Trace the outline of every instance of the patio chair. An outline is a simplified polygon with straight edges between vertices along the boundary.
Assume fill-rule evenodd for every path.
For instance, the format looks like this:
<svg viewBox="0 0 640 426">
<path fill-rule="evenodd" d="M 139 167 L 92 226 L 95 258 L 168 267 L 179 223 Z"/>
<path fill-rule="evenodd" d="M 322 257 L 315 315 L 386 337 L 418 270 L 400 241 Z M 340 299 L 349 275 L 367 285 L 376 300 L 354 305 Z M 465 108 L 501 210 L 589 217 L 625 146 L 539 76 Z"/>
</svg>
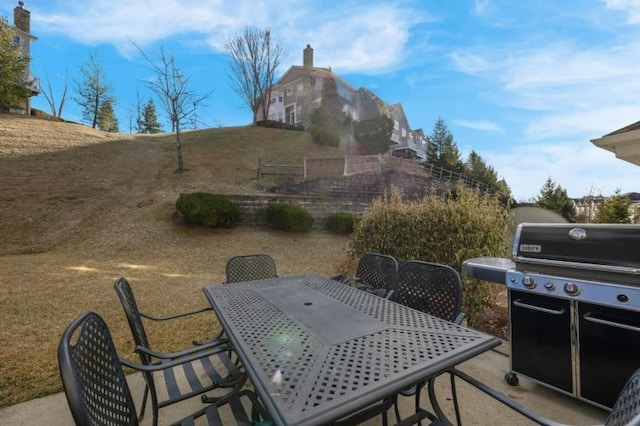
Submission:
<svg viewBox="0 0 640 426">
<path fill-rule="evenodd" d="M 603 426 L 640 426 L 640 368 L 632 374 L 619 394 L 617 399 Z M 548 426 L 568 426 L 568 425 L 556 422 L 541 416 L 525 407 L 502 393 L 492 388 L 463 372 L 455 368 L 451 370 L 453 382 L 455 376 L 463 380 L 539 425 Z"/>
<path fill-rule="evenodd" d="M 126 366 L 139 371 L 151 372 L 169 369 L 185 361 L 180 359 L 160 365 L 141 365 L 119 358 L 109 330 L 103 319 L 97 313 L 87 312 L 80 316 L 71 323 L 62 335 L 58 350 L 59 369 L 65 393 L 74 421 L 76 425 L 93 425 L 134 426 L 139 424 L 133 399 L 122 367 Z M 226 400 L 210 405 L 203 405 L 202 409 L 174 424 L 193 424 L 195 418 L 204 415 L 210 425 L 222 425 L 220 409 L 226 404 L 233 407 L 228 411 L 236 418 L 239 424 L 250 424 L 249 416 L 255 421 L 268 418 L 263 408 L 253 393 L 248 391 L 233 392 Z M 242 399 L 250 404 L 251 414 L 245 411 Z M 219 347 L 211 351 L 219 351 L 224 349 Z"/>
<path fill-rule="evenodd" d="M 392 296 L 397 278 L 398 270 L 398 264 L 395 258 L 391 256 L 378 253 L 367 252 L 359 259 L 355 275 L 353 277 L 349 277 L 342 275 L 332 277 L 332 279 L 340 281 L 360 289 L 377 295 L 384 298 L 388 298 Z"/>
<path fill-rule="evenodd" d="M 392 300 L 396 302 L 445 320 L 460 324 L 464 318 L 464 314 L 460 313 L 462 298 L 462 281 L 457 271 L 446 265 L 414 260 L 410 260 L 401 265 L 398 272 L 398 278 Z"/>
<path fill-rule="evenodd" d="M 226 278 L 225 283 L 232 283 L 272 278 L 277 278 L 277 273 L 276 264 L 273 258 L 267 254 L 251 254 L 249 255 L 240 255 L 232 257 L 226 262 Z"/>
<path fill-rule="evenodd" d="M 151 349 L 144 326 L 143 318 L 156 321 L 163 321 L 188 316 L 212 309 L 205 308 L 169 316 L 159 317 L 144 313 L 139 310 L 129 283 L 125 278 L 121 277 L 115 281 L 114 286 L 124 310 L 136 345 L 135 350 L 144 366 L 153 366 L 172 365 L 172 368 L 144 371 L 146 383 L 139 419 L 144 417 L 147 400 L 150 395 L 155 426 L 157 422 L 159 409 L 195 396 L 215 390 L 217 395 L 208 398 L 208 402 L 225 399 L 242 387 L 246 381 L 247 377 L 238 362 L 231 359 L 233 350 L 226 340 L 220 338 L 222 332 L 214 339 L 206 343 L 198 344 L 185 350 L 170 353 L 160 352 Z M 187 377 L 182 386 L 178 386 L 177 377 Z M 180 359 L 185 361 L 176 363 Z"/>
<path fill-rule="evenodd" d="M 411 260 L 404 263 L 400 266 L 395 290 L 392 297 L 393 301 L 459 325 L 464 320 L 464 314 L 460 312 L 462 299 L 462 280 L 457 271 L 446 265 L 415 260 Z M 420 408 L 420 402 L 421 390 L 425 383 L 419 383 L 400 392 L 402 396 L 415 396 L 416 413 Z M 427 381 L 431 395 L 434 391 L 435 376 Z M 456 411 L 456 417 L 459 417 L 457 397 L 454 391 L 453 400 Z M 395 405 L 396 416 L 399 421 L 400 417 L 397 403 Z"/>
</svg>

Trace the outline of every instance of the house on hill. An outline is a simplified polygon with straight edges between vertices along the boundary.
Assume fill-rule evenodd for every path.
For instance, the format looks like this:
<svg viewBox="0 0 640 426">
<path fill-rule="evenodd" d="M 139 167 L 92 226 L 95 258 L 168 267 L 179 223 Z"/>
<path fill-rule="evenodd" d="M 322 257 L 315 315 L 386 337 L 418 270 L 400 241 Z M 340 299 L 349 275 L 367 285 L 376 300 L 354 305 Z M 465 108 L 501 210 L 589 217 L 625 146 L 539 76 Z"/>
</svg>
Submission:
<svg viewBox="0 0 640 426">
<path fill-rule="evenodd" d="M 410 129 L 409 124 L 401 104 L 388 105 L 368 89 L 364 88 L 356 88 L 332 72 L 331 68 L 315 67 L 313 61 L 313 48 L 308 44 L 303 51 L 303 65 L 292 65 L 271 89 L 271 94 L 268 117 L 261 117 L 261 109 L 258 115 L 258 120 L 268 119 L 296 126 L 310 127 L 310 114 L 321 105 L 324 86 L 329 79 L 334 81 L 343 111 L 355 121 L 362 121 L 385 115 L 393 119 L 394 127 L 391 139 L 392 144 L 391 150 L 394 155 L 404 158 L 426 159 L 427 136 L 420 130 L 414 131 Z"/>
<path fill-rule="evenodd" d="M 30 33 L 30 11 L 24 8 L 24 2 L 20 0 L 14 10 L 14 29 L 16 33 L 13 42 L 14 46 L 19 48 L 23 57 L 30 58 L 30 44 L 38 39 Z M 19 112 L 23 112 L 27 114 L 31 114 L 30 97 L 38 95 L 41 91 L 39 78 L 31 76 L 30 67 L 28 63 L 24 71 L 24 80 L 26 87 L 30 90 L 30 95 L 24 101 L 20 108 Z"/>
</svg>

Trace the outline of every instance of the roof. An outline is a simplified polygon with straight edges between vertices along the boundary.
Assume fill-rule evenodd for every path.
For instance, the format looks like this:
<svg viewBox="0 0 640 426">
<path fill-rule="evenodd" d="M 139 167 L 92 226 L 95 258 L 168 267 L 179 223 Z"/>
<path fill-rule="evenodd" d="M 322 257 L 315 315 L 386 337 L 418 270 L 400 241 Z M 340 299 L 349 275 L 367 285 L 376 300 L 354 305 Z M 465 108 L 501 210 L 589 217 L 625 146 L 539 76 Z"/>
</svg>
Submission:
<svg viewBox="0 0 640 426">
<path fill-rule="evenodd" d="M 603 136 L 608 136 L 612 135 L 625 133 L 640 129 L 640 121 L 637 122 L 629 125 L 622 128 L 609 133 Z"/>
</svg>

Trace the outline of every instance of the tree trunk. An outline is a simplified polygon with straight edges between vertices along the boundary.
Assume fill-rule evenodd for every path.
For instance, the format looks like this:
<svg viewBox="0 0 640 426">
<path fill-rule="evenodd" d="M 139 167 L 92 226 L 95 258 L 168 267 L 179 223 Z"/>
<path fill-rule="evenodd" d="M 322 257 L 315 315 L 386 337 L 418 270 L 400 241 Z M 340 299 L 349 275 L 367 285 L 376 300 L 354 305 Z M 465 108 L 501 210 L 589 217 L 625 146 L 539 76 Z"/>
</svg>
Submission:
<svg viewBox="0 0 640 426">
<path fill-rule="evenodd" d="M 177 149 L 178 165 L 177 172 L 179 173 L 183 173 L 184 169 L 182 150 L 181 139 L 179 122 L 176 122 L 175 126 L 176 128 L 176 139 Z"/>
</svg>

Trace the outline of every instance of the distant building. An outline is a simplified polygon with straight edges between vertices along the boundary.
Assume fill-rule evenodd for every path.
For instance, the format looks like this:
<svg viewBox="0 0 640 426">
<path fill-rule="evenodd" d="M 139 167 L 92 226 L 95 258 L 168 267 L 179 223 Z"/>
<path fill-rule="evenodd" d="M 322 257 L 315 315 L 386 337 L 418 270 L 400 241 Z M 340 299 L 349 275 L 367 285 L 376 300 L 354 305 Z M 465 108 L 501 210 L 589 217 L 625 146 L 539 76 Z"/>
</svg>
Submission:
<svg viewBox="0 0 640 426">
<path fill-rule="evenodd" d="M 595 218 L 602 203 L 610 199 L 601 195 L 595 196 L 591 196 L 591 195 L 576 199 L 572 199 L 576 208 L 578 222 L 591 223 Z M 629 210 L 629 217 L 632 223 L 640 223 L 640 194 L 636 192 L 629 192 L 631 193 L 620 194 L 630 200 Z"/>
<path fill-rule="evenodd" d="M 321 105 L 324 82 L 330 79 L 335 81 L 337 90 L 342 106 L 342 111 L 347 114 L 355 121 L 362 121 L 384 115 L 392 118 L 394 122 L 391 151 L 396 156 L 426 160 L 427 136 L 420 130 L 412 131 L 401 104 L 387 105 L 374 94 L 366 88 L 357 89 L 327 68 L 315 67 L 313 63 L 313 49 L 308 44 L 303 51 L 303 65 L 293 65 L 288 69 L 272 88 L 269 110 L 269 115 L 266 119 L 283 122 L 292 125 L 298 125 L 308 128 L 310 124 L 310 117 L 312 112 Z M 265 119 L 259 110 L 258 120 Z"/>
<path fill-rule="evenodd" d="M 29 58 L 30 56 L 30 43 L 38 39 L 30 33 L 30 11 L 24 8 L 24 2 L 20 0 L 14 10 L 14 28 L 17 34 L 14 38 L 14 45 L 19 46 L 23 56 Z M 30 91 L 30 96 L 25 99 L 20 111 L 30 115 L 31 112 L 30 97 L 38 95 L 41 91 L 39 78 L 31 76 L 30 67 L 28 63 L 24 72 L 24 79 L 26 86 Z"/>
</svg>

